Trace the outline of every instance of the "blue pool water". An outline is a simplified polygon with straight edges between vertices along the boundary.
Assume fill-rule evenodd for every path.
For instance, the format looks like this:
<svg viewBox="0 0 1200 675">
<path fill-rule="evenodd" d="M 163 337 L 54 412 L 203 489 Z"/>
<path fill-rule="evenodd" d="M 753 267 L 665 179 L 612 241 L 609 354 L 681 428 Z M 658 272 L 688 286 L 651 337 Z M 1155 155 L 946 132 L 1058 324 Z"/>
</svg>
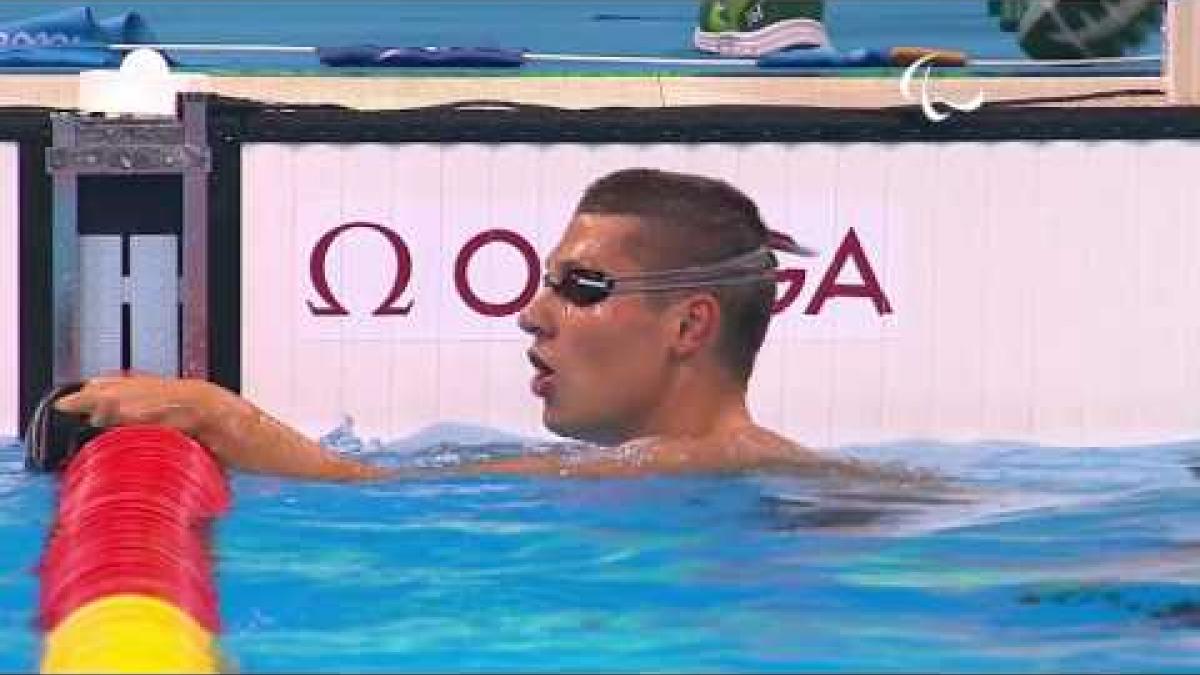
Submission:
<svg viewBox="0 0 1200 675">
<path fill-rule="evenodd" d="M 1200 668 L 1200 471 L 1200 442 L 1128 448 L 1046 448 L 1003 443 L 968 445 L 913 443 L 842 449 L 861 458 L 938 470 L 957 486 L 945 491 L 821 484 L 768 476 L 619 480 L 431 478 L 349 486 L 235 476 L 235 508 L 217 527 L 216 552 L 225 626 L 224 651 L 242 672 L 547 671 L 1197 672 Z M 9 442 L 0 455 L 0 672 L 36 669 L 38 637 L 30 628 L 36 605 L 35 565 L 53 509 L 53 480 L 23 473 L 20 447 Z M 459 428 L 441 427 L 416 439 L 383 445 L 363 444 L 343 430 L 325 439 L 339 448 L 368 453 L 378 462 L 425 465 L 513 451 L 513 445 L 474 446 Z"/>
<path fill-rule="evenodd" d="M 307 46 L 374 44 L 393 46 L 481 46 L 519 48 L 535 52 L 703 57 L 690 44 L 700 0 L 439 0 L 430 3 L 411 0 L 167 0 L 7 0 L 0 4 L 0 22 L 79 5 L 91 5 L 101 18 L 132 10 L 141 14 L 161 42 L 262 43 Z M 826 0 L 825 24 L 838 49 L 871 48 L 912 45 L 964 50 L 977 58 L 1024 58 L 1014 34 L 1000 30 L 997 18 L 988 15 L 987 0 Z M 179 54 L 181 64 L 192 68 L 233 71 L 277 70 L 346 74 L 344 69 L 321 68 L 311 55 L 241 55 Z M 739 69 L 535 63 L 522 68 L 522 72 L 660 71 L 737 73 Z M 1162 51 L 1160 35 L 1153 33 L 1135 53 L 1156 55 Z M 372 70 L 372 76 L 412 74 L 410 69 Z"/>
</svg>

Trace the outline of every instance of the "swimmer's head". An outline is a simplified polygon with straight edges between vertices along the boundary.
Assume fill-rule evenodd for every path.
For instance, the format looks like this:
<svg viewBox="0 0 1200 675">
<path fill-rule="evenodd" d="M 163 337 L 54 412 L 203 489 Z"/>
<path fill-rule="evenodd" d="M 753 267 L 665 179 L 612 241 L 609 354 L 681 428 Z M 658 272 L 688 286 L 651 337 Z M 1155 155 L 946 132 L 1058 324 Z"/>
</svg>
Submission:
<svg viewBox="0 0 1200 675">
<path fill-rule="evenodd" d="M 610 445 L 661 430 L 663 419 L 673 416 L 683 390 L 690 396 L 729 390 L 743 394 L 769 322 L 775 290 L 770 234 L 751 199 L 725 182 L 697 176 L 645 169 L 630 169 L 597 179 L 585 192 L 561 241 L 547 259 L 547 285 L 521 314 L 520 324 L 535 340 L 529 356 L 535 370 L 532 390 L 545 401 L 543 420 L 553 432 Z"/>
<path fill-rule="evenodd" d="M 645 271 L 657 271 L 716 264 L 766 248 L 769 243 L 769 232 L 754 202 L 742 192 L 725 181 L 706 177 L 651 169 L 634 168 L 615 172 L 597 180 L 586 190 L 576 210 L 576 214 L 619 215 L 636 218 L 641 225 L 627 244 L 629 252 Z M 768 328 L 775 295 L 775 284 L 769 277 L 755 282 L 707 288 L 716 298 L 721 308 L 721 328 L 716 347 L 721 361 L 743 386 L 747 383 Z M 672 295 L 656 294 L 647 298 L 658 306 L 673 299 Z"/>
</svg>

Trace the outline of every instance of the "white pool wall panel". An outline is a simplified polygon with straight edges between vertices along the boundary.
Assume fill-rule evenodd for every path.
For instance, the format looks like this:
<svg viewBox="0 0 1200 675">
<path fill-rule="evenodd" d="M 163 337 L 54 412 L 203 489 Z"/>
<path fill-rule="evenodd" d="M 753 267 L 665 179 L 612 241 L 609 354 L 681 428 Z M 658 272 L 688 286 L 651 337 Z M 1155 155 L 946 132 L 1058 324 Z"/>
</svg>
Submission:
<svg viewBox="0 0 1200 675">
<path fill-rule="evenodd" d="M 516 328 L 516 316 L 487 317 L 466 307 L 454 285 L 454 261 L 470 237 L 498 228 L 519 234 L 545 259 L 587 183 L 611 170 L 640 165 L 695 172 L 727 179 L 756 199 L 768 224 L 821 251 L 817 259 L 784 259 L 785 267 L 804 267 L 808 278 L 797 301 L 775 319 L 751 386 L 750 405 L 759 420 L 805 442 L 822 447 L 928 438 L 945 441 L 1005 440 L 1076 446 L 1150 443 L 1200 437 L 1200 266 L 1192 261 L 1200 247 L 1199 143 L 1192 141 L 1011 142 L 782 144 L 248 144 L 243 147 L 242 382 L 245 395 L 312 434 L 331 430 L 348 414 L 363 438 L 394 439 L 439 422 L 463 422 L 541 436 L 540 402 L 529 393 L 528 339 Z M 411 256 L 411 277 L 398 305 L 413 304 L 407 315 L 373 315 L 395 280 L 398 257 L 382 233 L 367 227 L 350 227 L 330 245 L 323 270 L 347 316 L 315 316 L 307 303 L 318 300 L 309 259 L 320 237 L 352 221 L 383 225 L 402 238 Z M 814 291 L 853 232 L 894 312 L 882 316 L 869 298 L 834 297 L 814 315 Z M 486 302 L 502 303 L 518 296 L 527 279 L 526 263 L 512 246 L 495 242 L 478 250 L 468 269 L 469 286 Z M 863 284 L 855 264 L 847 264 L 834 282 Z"/>
</svg>

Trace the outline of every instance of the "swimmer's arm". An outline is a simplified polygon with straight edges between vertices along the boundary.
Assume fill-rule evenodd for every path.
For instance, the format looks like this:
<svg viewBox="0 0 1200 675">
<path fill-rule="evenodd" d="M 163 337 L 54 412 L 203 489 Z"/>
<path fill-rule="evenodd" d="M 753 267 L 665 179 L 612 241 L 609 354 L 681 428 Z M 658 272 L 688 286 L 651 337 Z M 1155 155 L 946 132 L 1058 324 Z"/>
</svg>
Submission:
<svg viewBox="0 0 1200 675">
<path fill-rule="evenodd" d="M 95 427 L 144 424 L 167 426 L 181 431 L 209 449 L 228 467 L 247 472 L 315 480 L 354 481 L 384 478 L 393 475 L 390 470 L 356 461 L 328 450 L 295 429 L 272 417 L 247 400 L 217 385 L 198 379 L 165 378 L 151 375 L 125 375 L 93 378 L 78 392 L 58 400 L 54 407 L 63 412 L 80 415 Z"/>
<path fill-rule="evenodd" d="M 347 482 L 384 479 L 398 475 L 396 471 L 358 461 L 332 451 L 261 410 L 248 401 L 230 394 L 228 400 L 223 401 L 192 430 L 188 433 L 214 452 L 227 466 L 245 472 L 302 479 Z"/>
<path fill-rule="evenodd" d="M 56 400 L 55 409 L 83 417 L 95 427 L 141 424 L 160 425 L 178 429 L 212 451 L 225 466 L 238 471 L 302 479 L 346 482 L 409 477 L 430 477 L 439 475 L 522 474 L 528 475 L 613 476 L 635 475 L 646 471 L 616 460 L 605 459 L 574 462 L 555 456 L 528 456 L 488 461 L 440 470 L 383 468 L 360 462 L 330 450 L 257 407 L 252 402 L 217 385 L 198 379 L 168 378 L 152 375 L 126 375 L 94 377 L 78 392 Z"/>
<path fill-rule="evenodd" d="M 493 474 L 520 474 L 543 475 L 559 474 L 563 464 L 557 458 L 538 456 L 523 456 L 511 458 L 478 461 L 458 467 L 458 472 L 466 475 Z"/>
<path fill-rule="evenodd" d="M 490 474 L 600 478 L 609 477 L 628 477 L 646 473 L 646 469 L 636 469 L 627 464 L 615 460 L 605 461 L 593 460 L 569 463 L 558 457 L 538 455 L 483 461 L 462 466 L 455 472 L 464 475 L 486 475 Z"/>
<path fill-rule="evenodd" d="M 485 460 L 462 465 L 456 469 L 455 473 L 466 475 L 506 474 L 540 476 L 552 476 L 567 475 L 568 467 L 561 457 L 549 455 L 529 455 L 509 458 Z"/>
<path fill-rule="evenodd" d="M 470 475 L 503 474 L 591 478 L 621 478 L 683 472 L 696 469 L 686 458 L 672 453 L 663 453 L 658 448 L 634 458 L 630 458 L 602 451 L 583 457 L 572 457 L 559 454 L 529 455 L 476 462 L 460 467 L 456 473 Z"/>
</svg>

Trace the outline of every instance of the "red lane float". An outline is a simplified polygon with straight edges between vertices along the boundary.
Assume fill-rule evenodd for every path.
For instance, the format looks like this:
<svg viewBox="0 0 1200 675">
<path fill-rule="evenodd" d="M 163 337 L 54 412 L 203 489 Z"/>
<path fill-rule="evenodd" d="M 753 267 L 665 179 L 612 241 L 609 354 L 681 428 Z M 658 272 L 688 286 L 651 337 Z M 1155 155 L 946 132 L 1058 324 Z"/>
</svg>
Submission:
<svg viewBox="0 0 1200 675">
<path fill-rule="evenodd" d="M 41 672 L 218 672 L 219 660 L 214 636 L 220 631 L 219 605 L 212 572 L 210 529 L 212 521 L 227 511 L 231 499 L 225 474 L 210 452 L 180 432 L 162 427 L 116 427 L 91 440 L 73 457 L 62 475 L 55 522 L 40 565 L 39 627 L 45 632 Z"/>
</svg>

